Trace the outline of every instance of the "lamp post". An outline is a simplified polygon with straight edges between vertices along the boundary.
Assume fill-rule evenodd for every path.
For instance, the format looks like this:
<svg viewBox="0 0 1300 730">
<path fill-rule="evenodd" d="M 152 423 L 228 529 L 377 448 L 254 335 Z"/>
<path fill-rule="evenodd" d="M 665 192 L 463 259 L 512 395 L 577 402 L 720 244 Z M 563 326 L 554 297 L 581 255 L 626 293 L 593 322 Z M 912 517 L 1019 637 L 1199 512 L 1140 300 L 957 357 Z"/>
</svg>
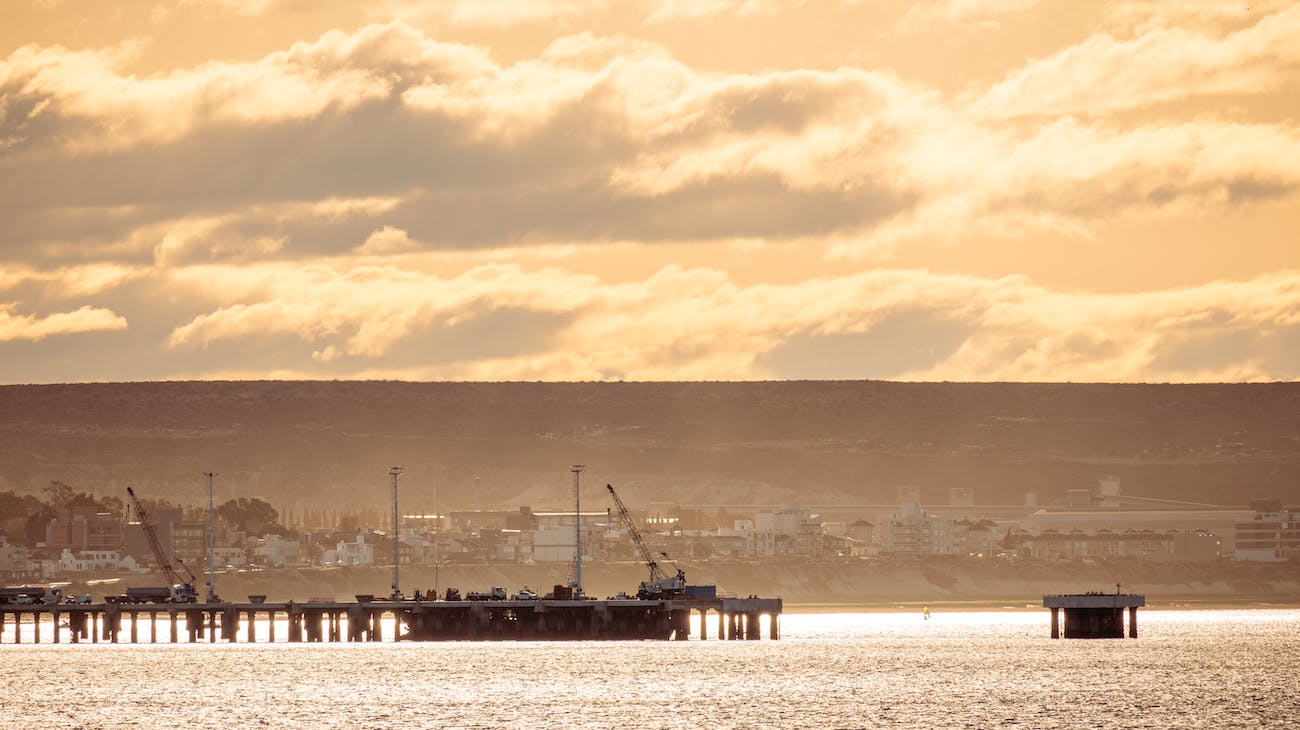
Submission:
<svg viewBox="0 0 1300 730">
<path fill-rule="evenodd" d="M 400 597 L 399 580 L 400 548 L 400 528 L 398 506 L 398 475 L 404 470 L 399 466 L 391 466 L 388 473 L 391 477 L 392 491 L 393 519 L 392 518 L 394 545 L 394 575 L 392 585 L 392 599 Z"/>
<path fill-rule="evenodd" d="M 575 529 L 574 578 L 573 582 L 574 598 L 582 598 L 582 553 L 580 507 L 580 474 L 586 466 L 574 464 L 571 468 L 573 475 L 575 507 Z"/>
<path fill-rule="evenodd" d="M 203 474 L 208 477 L 209 489 L 209 554 L 206 602 L 213 603 L 219 600 L 215 591 L 215 518 L 214 495 L 214 480 L 217 475 L 217 472 L 207 472 Z"/>
</svg>

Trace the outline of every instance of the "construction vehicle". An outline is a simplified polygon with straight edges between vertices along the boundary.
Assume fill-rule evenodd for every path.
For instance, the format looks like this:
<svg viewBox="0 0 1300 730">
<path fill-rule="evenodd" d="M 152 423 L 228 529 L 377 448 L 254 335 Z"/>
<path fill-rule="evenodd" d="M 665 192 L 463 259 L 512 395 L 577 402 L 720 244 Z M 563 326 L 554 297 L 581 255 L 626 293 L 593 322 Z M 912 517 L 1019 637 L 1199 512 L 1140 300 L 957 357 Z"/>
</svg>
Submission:
<svg viewBox="0 0 1300 730">
<path fill-rule="evenodd" d="M 611 485 L 607 483 L 607 488 L 618 510 L 620 519 L 631 538 L 639 554 L 649 569 L 649 580 L 640 583 L 636 598 L 644 600 L 653 600 L 683 598 L 688 594 L 684 571 L 678 568 L 675 576 L 670 576 L 660 567 L 633 520 L 628 510 Z M 660 550 L 660 555 L 666 559 L 668 555 Z"/>
<path fill-rule="evenodd" d="M 124 594 L 115 597 L 115 602 L 126 603 L 150 603 L 154 602 L 193 603 L 197 601 L 197 592 L 194 585 L 198 580 L 179 557 L 174 558 L 175 564 L 185 571 L 189 580 L 185 580 L 173 565 L 173 561 L 162 547 L 157 534 L 156 527 L 145 509 L 140 503 L 131 487 L 126 487 L 133 508 L 152 551 L 160 571 L 167 580 L 169 587 L 157 587 L 129 588 Z"/>
</svg>

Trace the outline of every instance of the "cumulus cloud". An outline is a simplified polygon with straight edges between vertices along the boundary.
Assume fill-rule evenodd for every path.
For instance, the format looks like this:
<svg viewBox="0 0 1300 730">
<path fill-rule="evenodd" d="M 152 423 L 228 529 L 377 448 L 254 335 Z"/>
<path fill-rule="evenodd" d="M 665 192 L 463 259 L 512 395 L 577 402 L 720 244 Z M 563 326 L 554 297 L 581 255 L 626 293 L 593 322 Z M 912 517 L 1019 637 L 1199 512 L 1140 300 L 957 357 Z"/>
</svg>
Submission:
<svg viewBox="0 0 1300 730">
<path fill-rule="evenodd" d="M 43 317 L 15 314 L 16 304 L 0 305 L 0 342 L 19 340 L 38 341 L 51 336 L 105 330 L 118 330 L 127 328 L 127 320 L 108 309 L 86 306 L 71 312 L 54 313 Z"/>
<path fill-rule="evenodd" d="M 321 377 L 516 378 L 749 378 L 853 374 L 857 360 L 883 363 L 871 375 L 915 379 L 1258 379 L 1295 377 L 1297 274 L 1254 272 L 1237 282 L 1190 282 L 1174 290 L 1116 295 L 1055 291 L 1018 276 L 980 276 L 875 268 L 913 241 L 969 246 L 981 238 L 1096 237 L 1111 223 L 1211 219 L 1292 201 L 1300 184 L 1300 126 L 1286 116 L 1218 111 L 1214 98 L 1279 101 L 1294 88 L 1300 16 L 1292 4 L 1260 3 L 1258 17 L 1236 18 L 1199 3 L 1191 17 L 1166 19 L 1163 4 L 1112 2 L 1094 13 L 1100 33 L 1027 62 L 998 81 L 948 93 L 885 68 L 772 66 L 722 72 L 628 31 L 731 17 L 811 13 L 797 1 L 527 3 L 485 3 L 403 3 L 406 17 L 290 43 L 258 56 L 138 71 L 140 42 L 81 48 L 32 44 L 14 50 L 0 64 L 0 290 L 7 341 L 123 328 L 129 316 L 133 346 L 154 348 L 164 374 L 271 373 Z M 493 27 L 492 15 L 566 29 L 504 57 L 443 29 Z M 943 0 L 913 11 L 950 26 L 1041 10 L 1034 0 Z M 186 0 L 178 9 L 269 16 L 286 10 L 280 0 Z M 746 257 L 764 250 L 789 252 L 791 272 L 760 272 Z M 635 10 L 617 34 L 581 29 L 591 16 Z M 841 369 L 819 371 L 818 353 L 844 361 Z M 256 368 L 247 364 L 248 351 L 271 353 Z"/>
</svg>

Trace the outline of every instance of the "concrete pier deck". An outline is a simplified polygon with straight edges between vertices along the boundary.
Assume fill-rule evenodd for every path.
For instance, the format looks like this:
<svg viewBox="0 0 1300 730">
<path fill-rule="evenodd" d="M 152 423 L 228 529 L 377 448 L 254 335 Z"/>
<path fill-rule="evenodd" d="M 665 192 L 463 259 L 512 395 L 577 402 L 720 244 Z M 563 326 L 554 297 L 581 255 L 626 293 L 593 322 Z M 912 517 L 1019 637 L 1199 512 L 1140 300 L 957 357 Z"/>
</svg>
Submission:
<svg viewBox="0 0 1300 730">
<path fill-rule="evenodd" d="M 249 643 L 282 641 L 295 642 L 537 640 L 689 640 L 691 613 L 700 614 L 698 639 L 759 640 L 761 617 L 767 616 L 768 639 L 778 640 L 782 600 L 753 597 L 656 600 L 622 600 L 366 601 L 348 602 L 314 601 L 301 602 L 88 604 L 0 605 L 0 642 L 20 643 L 25 639 L 38 643 L 52 626 L 52 642 L 166 643 L 201 642 Z M 710 615 L 716 617 L 716 631 L 710 631 Z M 277 638 L 277 625 L 286 633 Z"/>
<path fill-rule="evenodd" d="M 1129 615 L 1128 632 L 1129 638 L 1137 638 L 1137 609 L 1145 605 L 1145 595 L 1127 594 L 1084 593 L 1080 594 L 1064 594 L 1043 596 L 1043 606 L 1051 609 L 1051 638 L 1056 639 L 1062 636 L 1059 612 L 1064 611 L 1064 638 L 1125 638 L 1124 615 L 1126 608 Z"/>
</svg>

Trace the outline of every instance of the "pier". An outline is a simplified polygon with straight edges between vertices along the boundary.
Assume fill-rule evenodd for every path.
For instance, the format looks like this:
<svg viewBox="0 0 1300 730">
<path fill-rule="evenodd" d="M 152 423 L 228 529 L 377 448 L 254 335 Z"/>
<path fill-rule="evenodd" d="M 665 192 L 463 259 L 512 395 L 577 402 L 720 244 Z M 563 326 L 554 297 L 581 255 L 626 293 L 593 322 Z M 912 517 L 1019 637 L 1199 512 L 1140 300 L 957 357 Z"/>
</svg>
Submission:
<svg viewBox="0 0 1300 730">
<path fill-rule="evenodd" d="M 1125 638 L 1124 614 L 1126 608 L 1128 615 L 1128 638 L 1137 638 L 1137 609 L 1145 605 L 1145 596 L 1136 594 L 1116 594 L 1093 593 L 1052 595 L 1043 597 L 1043 606 L 1051 609 L 1051 639 L 1066 638 Z M 1061 626 L 1061 611 L 1064 611 L 1064 632 Z"/>
<path fill-rule="evenodd" d="M 219 643 L 433 641 L 535 640 L 689 640 L 692 614 L 699 614 L 698 640 L 757 640 L 762 638 L 761 620 L 766 615 L 769 640 L 778 640 L 782 599 L 732 598 L 629 600 L 359 601 L 355 602 L 141 603 L 0 605 L 0 643 L 42 642 L 47 620 L 55 643 Z M 284 628 L 284 634 L 277 638 L 277 625 Z M 711 620 L 716 620 L 716 631 L 710 631 Z"/>
</svg>

